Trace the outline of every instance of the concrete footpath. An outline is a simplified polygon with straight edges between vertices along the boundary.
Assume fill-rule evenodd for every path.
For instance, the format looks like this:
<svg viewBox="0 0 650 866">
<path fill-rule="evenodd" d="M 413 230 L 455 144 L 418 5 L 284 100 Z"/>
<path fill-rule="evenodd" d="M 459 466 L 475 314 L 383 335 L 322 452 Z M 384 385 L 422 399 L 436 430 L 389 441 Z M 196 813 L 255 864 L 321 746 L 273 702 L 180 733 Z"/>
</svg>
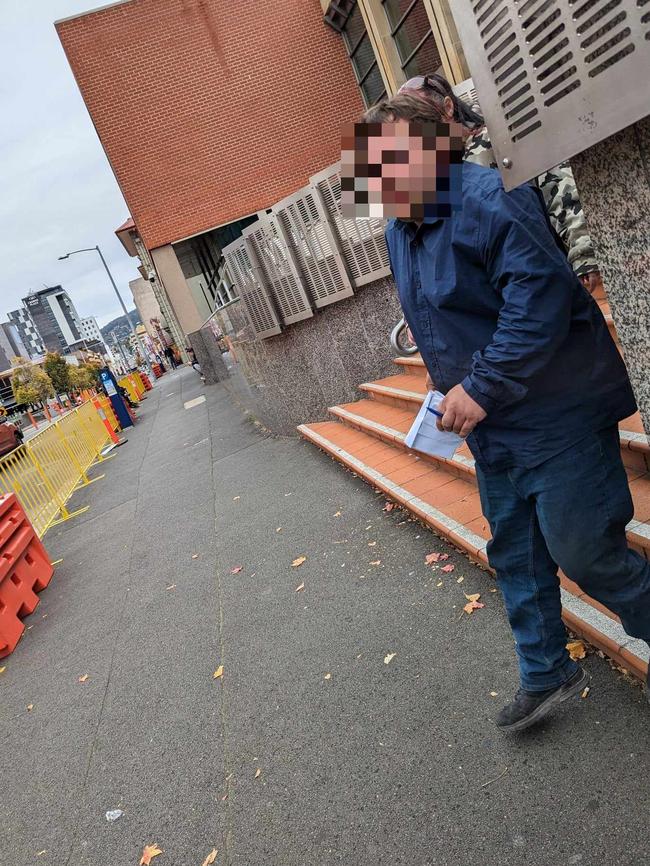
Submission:
<svg viewBox="0 0 650 866">
<path fill-rule="evenodd" d="M 145 845 L 157 843 L 162 851 L 153 866 L 201 866 L 216 847 L 216 866 L 397 866 L 637 866 L 647 861 L 650 844 L 650 711 L 639 689 L 595 654 L 584 662 L 593 678 L 590 696 L 566 704 L 552 720 L 524 735 L 503 737 L 490 720 L 517 687 L 516 663 L 501 599 L 490 577 L 399 511 L 383 512 L 384 498 L 303 441 L 271 438 L 244 417 L 221 386 L 205 388 L 191 369 L 165 375 L 142 406 L 139 424 L 104 468 L 107 477 L 75 495 L 72 505 L 90 504 L 89 512 L 49 532 L 44 540 L 53 559 L 63 558 L 16 652 L 0 664 L 0 848 L 0 866 L 127 866 L 138 863 Z M 432 551 L 449 551 L 453 572 L 432 571 L 423 560 Z M 480 593 L 486 608 L 462 615 L 465 594 Z M 123 817 L 108 823 L 105 812 L 121 808 Z"/>
</svg>

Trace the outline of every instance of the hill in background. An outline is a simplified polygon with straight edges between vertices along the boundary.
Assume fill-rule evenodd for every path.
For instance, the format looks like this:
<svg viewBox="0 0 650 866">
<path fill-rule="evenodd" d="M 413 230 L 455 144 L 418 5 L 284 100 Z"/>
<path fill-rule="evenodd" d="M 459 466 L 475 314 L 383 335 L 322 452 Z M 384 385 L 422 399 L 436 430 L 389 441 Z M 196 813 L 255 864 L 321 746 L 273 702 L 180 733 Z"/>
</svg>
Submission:
<svg viewBox="0 0 650 866">
<path fill-rule="evenodd" d="M 126 316 L 123 315 L 112 320 L 104 326 L 100 328 L 102 334 L 107 341 L 112 344 L 113 340 L 112 332 L 114 332 L 119 342 L 123 342 L 128 339 L 131 332 Z M 140 321 L 138 311 L 134 308 L 128 312 L 134 326 Z"/>
</svg>

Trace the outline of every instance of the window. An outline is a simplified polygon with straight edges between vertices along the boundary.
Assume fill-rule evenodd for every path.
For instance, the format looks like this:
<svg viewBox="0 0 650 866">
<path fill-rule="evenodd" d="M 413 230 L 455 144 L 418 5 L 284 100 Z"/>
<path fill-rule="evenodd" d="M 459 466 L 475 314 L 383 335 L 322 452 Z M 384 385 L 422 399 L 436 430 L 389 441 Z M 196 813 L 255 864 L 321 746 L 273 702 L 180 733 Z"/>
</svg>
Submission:
<svg viewBox="0 0 650 866">
<path fill-rule="evenodd" d="M 384 83 L 381 75 L 359 6 L 356 1 L 350 4 L 340 24 L 340 31 L 366 105 L 373 105 L 386 94 Z"/>
<path fill-rule="evenodd" d="M 401 62 L 401 67 L 407 79 L 417 75 L 430 74 L 439 71 L 442 65 L 440 55 L 434 39 L 430 22 L 422 0 L 382 0 L 391 31 L 391 35 L 396 45 Z"/>
</svg>

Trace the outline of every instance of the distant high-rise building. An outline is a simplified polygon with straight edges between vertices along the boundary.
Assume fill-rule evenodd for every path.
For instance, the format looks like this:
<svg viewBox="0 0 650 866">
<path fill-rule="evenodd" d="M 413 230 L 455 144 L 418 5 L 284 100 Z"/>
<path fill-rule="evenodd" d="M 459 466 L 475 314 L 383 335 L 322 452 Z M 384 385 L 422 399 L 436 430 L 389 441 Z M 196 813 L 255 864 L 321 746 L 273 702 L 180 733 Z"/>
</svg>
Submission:
<svg viewBox="0 0 650 866">
<path fill-rule="evenodd" d="M 26 354 L 31 360 L 41 356 L 45 353 L 45 348 L 41 337 L 36 326 L 27 309 L 23 307 L 8 313 L 9 324 L 15 327 Z"/>
<path fill-rule="evenodd" d="M 103 336 L 95 318 L 96 317 L 85 317 L 80 320 L 81 326 L 81 333 L 82 339 L 89 341 L 94 341 L 105 342 Z"/>
<path fill-rule="evenodd" d="M 29 354 L 20 336 L 16 325 L 10 322 L 0 323 L 0 371 L 5 371 L 10 368 L 12 360 L 17 357 L 29 358 Z"/>
<path fill-rule="evenodd" d="M 33 292 L 22 300 L 36 327 L 38 333 L 46 350 L 50 352 L 65 352 L 68 348 L 76 346 L 82 339 L 80 318 L 73 304 L 66 291 L 60 285 Z"/>
</svg>

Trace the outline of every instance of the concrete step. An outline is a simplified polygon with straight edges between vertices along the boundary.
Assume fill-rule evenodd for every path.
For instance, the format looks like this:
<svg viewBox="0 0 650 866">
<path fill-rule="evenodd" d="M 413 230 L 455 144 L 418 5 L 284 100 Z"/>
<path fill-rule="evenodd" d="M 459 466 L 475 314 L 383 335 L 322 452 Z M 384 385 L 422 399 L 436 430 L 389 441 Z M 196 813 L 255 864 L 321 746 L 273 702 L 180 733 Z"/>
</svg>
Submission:
<svg viewBox="0 0 650 866">
<path fill-rule="evenodd" d="M 370 399 L 382 404 L 411 411 L 413 419 L 426 393 L 425 375 L 426 371 L 422 362 L 417 355 L 419 363 L 409 364 L 408 371 L 360 385 L 360 390 L 368 395 Z M 644 431 L 639 412 L 620 422 L 619 429 L 624 462 L 627 468 L 641 472 L 650 472 L 650 445 Z M 402 359 L 397 359 L 396 363 L 401 364 Z"/>
<path fill-rule="evenodd" d="M 348 407 L 358 405 L 349 403 L 347 407 L 336 407 L 332 410 L 344 424 L 334 421 L 303 425 L 298 428 L 301 435 L 370 483 L 480 564 L 489 569 L 486 552 L 489 529 L 482 514 L 477 490 L 471 474 L 459 475 L 451 461 L 426 460 L 405 448 L 403 442 L 401 410 L 384 405 L 385 410 L 395 409 L 393 416 L 382 420 L 397 423 L 396 428 L 368 416 L 374 413 L 367 407 L 355 413 Z M 614 614 L 584 594 L 574 583 L 561 576 L 561 588 L 564 620 L 569 628 L 639 677 L 644 677 L 647 670 L 648 648 L 644 642 L 628 638 Z M 374 401 L 360 401 L 369 405 Z"/>
<path fill-rule="evenodd" d="M 415 456 L 423 462 L 443 469 L 448 473 L 475 486 L 476 482 L 474 460 L 466 445 L 462 446 L 451 460 L 425 455 L 417 455 L 405 446 L 405 437 L 414 417 L 413 410 L 384 405 L 374 400 L 363 400 L 330 408 L 330 413 L 348 427 L 354 428 L 403 452 Z M 650 473 L 632 468 L 626 467 L 635 507 L 635 517 L 627 527 L 629 544 L 640 553 L 650 560 Z"/>
</svg>

